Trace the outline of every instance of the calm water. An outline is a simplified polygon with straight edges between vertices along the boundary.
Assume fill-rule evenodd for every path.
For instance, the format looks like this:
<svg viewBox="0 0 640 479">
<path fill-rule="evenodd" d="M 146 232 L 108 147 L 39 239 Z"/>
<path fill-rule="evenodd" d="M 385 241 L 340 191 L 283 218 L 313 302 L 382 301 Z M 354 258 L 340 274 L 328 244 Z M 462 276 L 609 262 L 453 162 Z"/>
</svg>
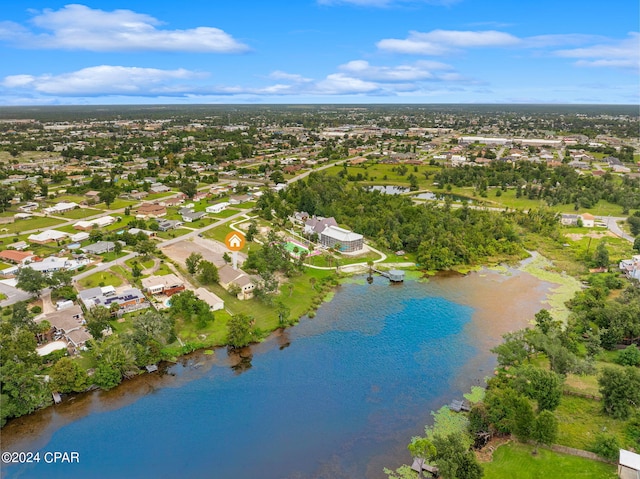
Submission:
<svg viewBox="0 0 640 479">
<path fill-rule="evenodd" d="M 44 413 L 45 420 L 26 418 L 22 437 L 7 426 L 2 450 L 79 451 L 80 464 L 3 467 L 3 476 L 15 478 L 252 478 L 380 478 L 383 466 L 395 467 L 410 460 L 405 447 L 411 436 L 422 432 L 430 411 L 457 397 L 491 371 L 493 358 L 478 349 L 476 339 L 483 327 L 476 322 L 473 308 L 465 304 L 463 288 L 456 288 L 447 300 L 445 292 L 467 278 L 392 286 L 378 277 L 372 285 L 346 284 L 331 302 L 322 307 L 314 320 L 307 320 L 245 353 L 243 361 L 228 357 L 224 350 L 217 350 L 214 356 L 199 355 L 170 368 L 166 377 L 151 377 L 144 392 L 127 401 L 98 402 L 99 394 L 117 395 L 119 391 L 90 395 L 76 405 L 82 412 L 78 418 L 66 419 L 57 416 L 56 407 Z M 541 303 L 542 289 L 533 297 L 528 289 L 529 306 L 523 303 L 523 311 Z M 474 281 L 486 283 L 487 279 L 478 277 Z"/>
</svg>

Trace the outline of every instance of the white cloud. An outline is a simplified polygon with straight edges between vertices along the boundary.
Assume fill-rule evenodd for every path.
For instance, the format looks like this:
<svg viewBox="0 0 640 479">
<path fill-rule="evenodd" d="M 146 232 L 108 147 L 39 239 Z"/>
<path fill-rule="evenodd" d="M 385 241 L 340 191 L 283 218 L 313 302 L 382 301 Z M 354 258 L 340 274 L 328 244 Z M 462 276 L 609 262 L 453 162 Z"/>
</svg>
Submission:
<svg viewBox="0 0 640 479">
<path fill-rule="evenodd" d="M 308 82 L 313 80 L 303 77 L 302 75 L 296 74 L 292 74 L 277 70 L 269 74 L 269 78 L 280 80 L 290 81 L 297 82 Z"/>
<path fill-rule="evenodd" d="M 628 38 L 617 41 L 611 41 L 607 43 L 601 43 L 587 47 L 555 51 L 555 54 L 561 57 L 581 59 L 576 62 L 576 66 L 597 67 L 610 67 L 640 69 L 640 34 L 636 32 L 631 32 Z"/>
<path fill-rule="evenodd" d="M 202 74 L 182 69 L 173 70 L 101 65 L 59 75 L 42 75 L 38 76 L 22 75 L 7 76 L 2 82 L 2 86 L 9 89 L 27 89 L 40 94 L 66 96 L 85 96 L 123 94 L 128 95 L 157 95 L 162 93 L 181 92 L 190 91 L 188 87 L 176 85 L 176 81 L 186 81 L 201 78 Z"/>
<path fill-rule="evenodd" d="M 412 31 L 407 39 L 383 39 L 376 44 L 379 49 L 396 53 L 431 55 L 443 55 L 461 48 L 484 47 L 499 47 L 516 45 L 522 41 L 511 34 L 493 30 L 477 31 L 434 30 L 426 33 Z"/>
<path fill-rule="evenodd" d="M 451 66 L 443 63 L 426 61 L 419 62 L 409 65 L 402 65 L 390 67 L 386 66 L 371 66 L 368 61 L 360 60 L 352 61 L 340 66 L 339 69 L 361 79 L 372 81 L 387 82 L 399 82 L 431 80 L 437 79 L 438 75 L 434 72 L 442 70 L 452 70 Z"/>
<path fill-rule="evenodd" d="M 90 8 L 84 5 L 72 4 L 55 11 L 47 9 L 32 18 L 31 23 L 36 27 L 36 31 L 30 30 L 21 25 L 11 22 L 1 22 L 0 27 L 0 39 L 13 43 L 17 46 L 24 48 L 62 49 L 100 51 L 176 51 L 221 53 L 234 53 L 246 51 L 248 47 L 234 39 L 231 35 L 218 28 L 202 26 L 185 30 L 170 30 L 156 28 L 163 23 L 151 16 L 128 10 L 107 11 Z"/>
<path fill-rule="evenodd" d="M 92 67 L 57 75 L 48 74 L 36 76 L 27 74 L 7 76 L 0 83 L 5 93 L 13 97 L 19 95 L 23 97 L 34 96 L 44 99 L 59 98 L 119 97 L 124 98 L 157 97 L 183 99 L 192 96 L 215 95 L 239 98 L 246 96 L 266 96 L 279 97 L 308 95 L 319 96 L 370 95 L 390 97 L 409 92 L 432 90 L 436 84 L 447 84 L 447 89 L 472 82 L 455 72 L 451 66 L 440 62 L 424 61 L 392 66 L 377 66 L 363 60 L 354 60 L 339 66 L 337 71 L 318 79 L 311 79 L 298 74 L 280 71 L 274 71 L 268 75 L 268 79 L 275 80 L 274 84 L 263 86 L 227 85 L 216 85 L 206 82 L 207 74 L 181 69 L 173 70 L 105 65 Z"/>
</svg>

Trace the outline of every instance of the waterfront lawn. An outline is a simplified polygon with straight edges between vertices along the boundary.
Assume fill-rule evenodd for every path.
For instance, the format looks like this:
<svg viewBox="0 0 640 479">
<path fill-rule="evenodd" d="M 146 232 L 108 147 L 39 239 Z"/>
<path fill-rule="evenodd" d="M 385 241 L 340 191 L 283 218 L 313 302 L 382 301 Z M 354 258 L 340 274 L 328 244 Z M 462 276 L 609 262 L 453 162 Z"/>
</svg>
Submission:
<svg viewBox="0 0 640 479">
<path fill-rule="evenodd" d="M 203 328 L 198 328 L 195 322 L 181 322 L 177 325 L 178 335 L 183 342 L 196 343 L 200 343 L 207 347 L 219 346 L 225 344 L 228 329 L 227 324 L 232 315 L 224 310 L 214 311 L 214 321 L 208 324 Z"/>
<path fill-rule="evenodd" d="M 557 444 L 585 450 L 591 449 L 598 435 L 604 432 L 615 436 L 622 447 L 631 447 L 629 441 L 624 432 L 625 421 L 614 419 L 602 413 L 602 405 L 600 401 L 573 396 L 563 395 L 561 402 L 555 413 L 559 423 Z"/>
<path fill-rule="evenodd" d="M 78 285 L 83 289 L 87 289 L 96 287 L 101 286 L 106 286 L 110 285 L 115 287 L 119 287 L 123 284 L 123 280 L 119 276 L 115 274 L 111 274 L 109 270 L 105 271 L 101 271 L 97 272 L 78 281 Z"/>
<path fill-rule="evenodd" d="M 545 449 L 539 449 L 537 455 L 532 455 L 533 446 L 511 443 L 501 446 L 494 452 L 492 463 L 483 464 L 486 479 L 510 479 L 514 478 L 523 479 L 573 479 L 577 478 L 586 479 L 612 479 L 616 477 L 616 471 L 615 466 L 591 460 L 558 453 Z"/>
</svg>

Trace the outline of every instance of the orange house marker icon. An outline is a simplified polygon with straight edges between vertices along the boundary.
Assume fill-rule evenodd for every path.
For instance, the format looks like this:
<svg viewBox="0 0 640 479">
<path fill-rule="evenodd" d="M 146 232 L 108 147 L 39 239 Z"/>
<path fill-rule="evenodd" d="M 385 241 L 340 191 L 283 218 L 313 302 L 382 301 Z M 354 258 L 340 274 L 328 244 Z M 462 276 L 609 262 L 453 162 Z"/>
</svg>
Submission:
<svg viewBox="0 0 640 479">
<path fill-rule="evenodd" d="M 234 251 L 240 251 L 245 245 L 246 240 L 243 234 L 235 231 L 231 231 L 225 238 L 225 244 L 229 250 Z"/>
</svg>

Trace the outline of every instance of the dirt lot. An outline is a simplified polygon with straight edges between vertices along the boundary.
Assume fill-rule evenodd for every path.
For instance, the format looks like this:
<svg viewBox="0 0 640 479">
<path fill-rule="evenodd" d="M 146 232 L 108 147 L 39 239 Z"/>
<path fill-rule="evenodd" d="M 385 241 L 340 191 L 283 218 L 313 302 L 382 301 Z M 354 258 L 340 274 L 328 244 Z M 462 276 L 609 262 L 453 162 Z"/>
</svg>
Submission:
<svg viewBox="0 0 640 479">
<path fill-rule="evenodd" d="M 572 233 L 564 235 L 574 241 L 578 241 L 585 237 L 590 237 L 596 239 L 600 239 L 604 237 L 617 237 L 609 231 L 603 231 L 599 232 L 595 231 L 583 234 Z"/>
<path fill-rule="evenodd" d="M 162 248 L 163 253 L 173 260 L 185 267 L 185 259 L 192 253 L 200 253 L 205 261 L 210 261 L 218 267 L 225 265 L 225 261 L 221 258 L 227 249 L 223 244 L 217 241 L 200 237 L 196 237 L 191 240 L 182 241 L 166 247 Z M 246 256 L 239 252 L 238 263 L 242 265 Z"/>
</svg>

